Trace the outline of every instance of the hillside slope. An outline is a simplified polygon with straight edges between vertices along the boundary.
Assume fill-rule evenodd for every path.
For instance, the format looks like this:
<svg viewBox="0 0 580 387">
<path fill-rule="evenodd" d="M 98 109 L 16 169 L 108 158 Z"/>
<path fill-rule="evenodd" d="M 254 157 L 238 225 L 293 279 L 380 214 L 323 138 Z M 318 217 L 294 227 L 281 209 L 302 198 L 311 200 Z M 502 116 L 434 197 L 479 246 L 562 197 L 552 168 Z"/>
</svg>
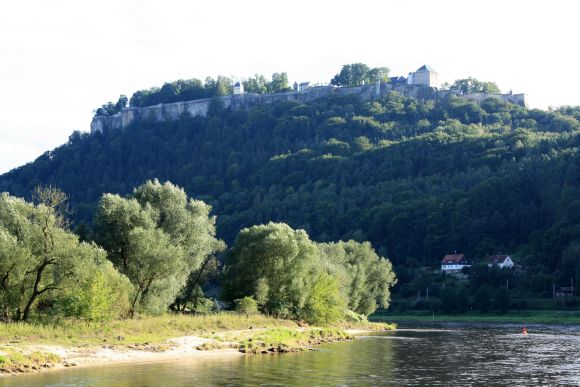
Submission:
<svg viewBox="0 0 580 387">
<path fill-rule="evenodd" d="M 285 221 L 293 227 L 306 229 L 313 239 L 321 241 L 344 239 L 369 240 L 396 264 L 413 262 L 435 266 L 443 254 L 455 250 L 479 257 L 499 251 L 516 252 L 528 265 L 535 265 L 542 271 L 564 276 L 573 272 L 577 264 L 574 251 L 580 251 L 580 166 L 578 153 L 580 142 L 580 108 L 567 108 L 552 112 L 532 110 L 491 99 L 479 105 L 454 98 L 438 105 L 421 103 L 392 93 L 379 101 L 364 104 L 351 97 L 331 97 L 306 104 L 284 103 L 265 105 L 250 112 L 226 110 L 215 105 L 206 118 L 183 118 L 174 122 L 159 123 L 142 121 L 125 130 L 92 135 L 74 132 L 68 143 L 0 177 L 0 190 L 27 197 L 37 184 L 53 184 L 71 195 L 76 224 L 91 222 L 95 203 L 103 192 L 126 194 L 147 179 L 169 180 L 185 188 L 188 194 L 212 204 L 218 219 L 218 234 L 230 242 L 240 228 L 269 221 Z"/>
</svg>

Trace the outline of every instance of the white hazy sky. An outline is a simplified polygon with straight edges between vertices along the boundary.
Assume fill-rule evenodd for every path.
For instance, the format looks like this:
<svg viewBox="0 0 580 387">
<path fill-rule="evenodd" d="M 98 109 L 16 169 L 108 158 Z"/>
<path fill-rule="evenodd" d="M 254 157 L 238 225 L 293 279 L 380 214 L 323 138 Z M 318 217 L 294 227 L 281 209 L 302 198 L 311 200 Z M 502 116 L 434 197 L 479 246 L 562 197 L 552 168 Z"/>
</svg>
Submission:
<svg viewBox="0 0 580 387">
<path fill-rule="evenodd" d="M 542 107 L 580 104 L 580 55 L 578 51 L 580 2 L 572 0 L 521 1 L 513 0 L 448 0 L 266 1 L 251 0 L 171 1 L 121 1 L 11 0 L 0 3 L 0 173 L 33 160 L 44 152 L 65 142 L 73 130 L 88 131 L 93 109 L 108 101 L 116 101 L 119 95 L 182 78 L 203 78 L 220 74 L 242 78 L 258 72 L 269 76 L 274 72 L 287 71 L 290 80 L 327 82 L 345 63 L 362 62 L 372 66 L 388 66 L 392 75 L 405 75 L 424 64 L 434 67 L 444 82 L 471 76 L 482 80 L 495 81 L 503 91 L 527 92 L 532 107 Z"/>
</svg>

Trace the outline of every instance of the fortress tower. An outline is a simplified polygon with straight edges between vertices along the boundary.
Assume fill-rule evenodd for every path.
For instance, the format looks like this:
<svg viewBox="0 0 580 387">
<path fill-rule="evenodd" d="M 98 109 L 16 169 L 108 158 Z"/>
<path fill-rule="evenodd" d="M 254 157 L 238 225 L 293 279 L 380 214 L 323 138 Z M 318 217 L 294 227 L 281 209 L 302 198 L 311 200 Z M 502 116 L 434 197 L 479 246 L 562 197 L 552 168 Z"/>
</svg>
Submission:
<svg viewBox="0 0 580 387">
<path fill-rule="evenodd" d="M 438 73 L 432 68 L 426 65 L 424 65 L 413 73 L 410 73 L 408 79 L 408 84 L 413 85 L 422 85 L 430 87 L 438 87 L 439 85 L 438 77 Z"/>
<path fill-rule="evenodd" d="M 244 94 L 244 88 L 243 84 L 244 83 L 237 81 L 233 87 L 233 94 L 235 95 L 239 95 Z"/>
</svg>

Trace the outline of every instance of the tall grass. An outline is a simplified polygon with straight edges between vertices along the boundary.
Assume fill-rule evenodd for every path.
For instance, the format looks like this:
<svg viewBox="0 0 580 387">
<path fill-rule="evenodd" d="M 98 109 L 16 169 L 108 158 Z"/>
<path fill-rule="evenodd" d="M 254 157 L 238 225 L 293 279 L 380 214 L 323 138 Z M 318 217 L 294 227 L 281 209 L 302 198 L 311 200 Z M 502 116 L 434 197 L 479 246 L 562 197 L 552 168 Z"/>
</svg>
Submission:
<svg viewBox="0 0 580 387">
<path fill-rule="evenodd" d="M 315 345 L 326 342 L 349 340 L 354 338 L 341 329 L 327 328 L 313 328 L 305 330 L 300 330 L 284 328 L 275 328 L 258 333 L 242 341 L 239 346 L 240 351 L 247 353 L 255 353 L 253 354 L 272 352 L 289 352 L 305 350 Z"/>
<path fill-rule="evenodd" d="M 296 323 L 292 321 L 273 318 L 262 315 L 243 315 L 226 312 L 195 316 L 171 314 L 124 320 L 118 320 L 105 323 L 88 323 L 76 320 L 65 320 L 53 324 L 31 323 L 0 323 L 0 344 L 12 343 L 25 344 L 37 344 L 42 343 L 64 345 L 84 345 L 108 343 L 113 344 L 135 344 L 160 342 L 172 337 L 189 335 L 208 336 L 216 332 L 254 328 L 296 327 Z"/>
<path fill-rule="evenodd" d="M 50 368 L 55 364 L 60 362 L 61 360 L 59 356 L 55 354 L 36 351 L 25 353 L 12 348 L 0 348 L 0 374 L 3 373 L 28 372 L 34 370 L 38 370 L 42 368 Z"/>
</svg>

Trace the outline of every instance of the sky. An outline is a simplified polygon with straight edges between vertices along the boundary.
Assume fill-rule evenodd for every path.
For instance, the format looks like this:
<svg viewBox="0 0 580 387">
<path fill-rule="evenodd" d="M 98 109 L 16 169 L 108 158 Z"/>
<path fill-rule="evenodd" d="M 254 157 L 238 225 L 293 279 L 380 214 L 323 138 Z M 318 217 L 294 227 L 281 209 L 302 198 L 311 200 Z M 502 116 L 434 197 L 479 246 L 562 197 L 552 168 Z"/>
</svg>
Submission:
<svg viewBox="0 0 580 387">
<path fill-rule="evenodd" d="M 215 77 L 221 75 L 243 78 L 258 73 L 268 76 L 275 72 L 287 71 L 290 81 L 328 82 L 343 64 L 361 62 L 373 67 L 385 66 L 391 69 L 391 75 L 405 75 L 425 64 L 435 68 L 443 82 L 472 76 L 480 80 L 496 82 L 503 92 L 527 93 L 532 108 L 580 104 L 580 62 L 580 53 L 578 49 L 580 2 L 569 0 L 526 1 L 512 0 L 367 0 L 347 1 L 285 0 L 127 1 L 20 0 L 0 2 L 0 174 L 30 161 L 65 142 L 74 130 L 89 131 L 93 109 L 124 94 L 130 97 L 133 92 L 179 79 Z"/>
</svg>

